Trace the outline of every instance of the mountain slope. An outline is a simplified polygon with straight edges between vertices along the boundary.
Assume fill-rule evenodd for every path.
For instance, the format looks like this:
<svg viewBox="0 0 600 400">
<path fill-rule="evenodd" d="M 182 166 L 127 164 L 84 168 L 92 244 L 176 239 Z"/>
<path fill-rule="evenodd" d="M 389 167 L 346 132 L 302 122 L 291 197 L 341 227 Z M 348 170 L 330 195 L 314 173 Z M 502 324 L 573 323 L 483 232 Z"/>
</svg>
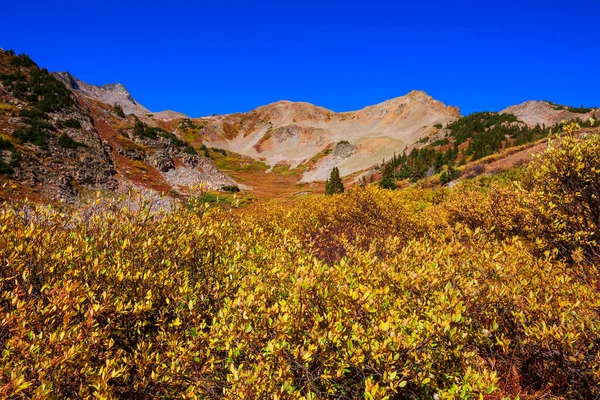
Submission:
<svg viewBox="0 0 600 400">
<path fill-rule="evenodd" d="M 196 119 L 194 123 L 201 128 L 196 132 L 204 144 L 233 151 L 264 161 L 271 166 L 286 164 L 292 169 L 310 163 L 312 168 L 302 173 L 301 182 L 325 180 L 333 166 L 338 166 L 342 175 L 347 175 L 369 168 L 377 161 L 391 156 L 396 152 L 400 152 L 422 138 L 437 131 L 434 125 L 448 123 L 461 115 L 456 107 L 448 107 L 421 91 L 413 91 L 407 95 L 356 111 L 339 113 L 307 103 L 282 101 L 260 107 L 247 113 Z"/>
<path fill-rule="evenodd" d="M 99 190 L 121 192 L 133 187 L 149 193 L 165 192 L 172 197 L 190 193 L 190 187 L 203 184 L 210 189 L 219 189 L 223 186 L 236 185 L 235 181 L 218 169 L 212 160 L 198 154 L 190 144 L 169 131 L 165 121 L 130 115 L 118 116 L 112 104 L 116 97 L 127 100 L 128 93 L 121 84 L 101 88 L 93 87 L 73 78 L 70 74 L 62 74 L 62 79 L 37 66 L 29 57 L 0 50 L 0 198 L 27 197 L 44 201 L 65 200 L 74 202 L 89 193 Z M 70 82 L 68 89 L 63 82 L 68 78 Z M 137 111 L 146 109 L 138 105 Z M 136 106 L 132 99 L 129 106 Z"/>
<path fill-rule="evenodd" d="M 598 109 L 575 108 L 556 104 L 546 101 L 528 101 L 521 104 L 508 107 L 499 113 L 512 114 L 525 123 L 530 126 L 534 126 L 538 124 L 542 126 L 544 125 L 548 127 L 554 126 L 562 121 L 580 120 L 587 120 L 595 114 L 600 115 Z"/>
</svg>

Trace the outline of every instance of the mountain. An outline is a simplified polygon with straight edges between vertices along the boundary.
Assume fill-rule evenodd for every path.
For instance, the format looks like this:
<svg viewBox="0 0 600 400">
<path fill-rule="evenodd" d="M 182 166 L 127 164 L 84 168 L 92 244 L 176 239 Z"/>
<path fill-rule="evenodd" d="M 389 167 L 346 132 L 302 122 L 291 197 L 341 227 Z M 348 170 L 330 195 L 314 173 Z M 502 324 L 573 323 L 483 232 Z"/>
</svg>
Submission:
<svg viewBox="0 0 600 400">
<path fill-rule="evenodd" d="M 137 116 L 142 116 L 153 115 L 155 118 L 169 120 L 167 119 L 186 118 L 186 114 L 170 110 L 166 110 L 158 112 L 152 112 L 135 100 L 127 89 L 121 83 L 115 83 L 98 86 L 89 84 L 80 80 L 68 72 L 56 72 L 52 74 L 60 80 L 71 90 L 79 95 L 94 99 L 106 104 L 113 105 L 117 104 L 121 106 L 125 114 L 133 114 Z"/>
<path fill-rule="evenodd" d="M 500 113 L 511 114 L 515 116 L 529 126 L 542 125 L 549 127 L 554 126 L 562 121 L 579 120 L 587 120 L 595 114 L 600 115 L 599 109 L 588 108 L 582 107 L 578 108 L 556 104 L 548 101 L 527 101 L 522 104 L 511 106 L 501 111 Z"/>
<path fill-rule="evenodd" d="M 324 181 L 333 167 L 338 166 L 343 176 L 367 169 L 384 158 L 388 158 L 438 130 L 435 126 L 448 123 L 460 116 L 458 108 L 447 106 L 421 91 L 413 91 L 406 95 L 355 111 L 338 113 L 304 102 L 279 101 L 245 113 L 195 119 L 195 124 L 202 127 L 197 133 L 208 146 L 219 147 L 261 160 L 271 166 L 284 165 L 292 169 L 300 167 L 304 170 L 299 182 Z"/>
<path fill-rule="evenodd" d="M 108 84 L 100 86 L 92 85 L 84 82 L 78 79 L 68 72 L 57 72 L 52 74 L 62 81 L 70 89 L 78 94 L 92 98 L 111 105 L 119 104 L 123 109 L 126 114 L 134 114 L 140 116 L 152 113 L 147 108 L 136 102 L 127 89 L 122 84 L 118 83 Z"/>
<path fill-rule="evenodd" d="M 131 187 L 151 193 L 163 192 L 172 197 L 188 196 L 196 185 L 203 184 L 214 191 L 232 186 L 250 189 L 258 196 L 270 197 L 322 190 L 322 185 L 334 167 L 338 167 L 342 177 L 351 182 L 367 175 L 379 175 L 381 160 L 392 160 L 396 178 L 407 177 L 413 180 L 448 170 L 446 178 L 453 176 L 452 165 L 469 163 L 488 156 L 510 146 L 527 144 L 546 136 L 549 130 L 536 127 L 538 123 L 549 128 L 562 121 L 576 119 L 587 120 L 599 110 L 564 106 L 545 101 L 532 101 L 509 107 L 499 113 L 477 113 L 462 118 L 457 107 L 448 106 L 419 90 L 355 111 L 337 112 L 305 102 L 278 101 L 247 112 L 192 119 L 181 113 L 170 110 L 154 113 L 136 101 L 121 83 L 97 86 L 81 81 L 68 72 L 52 73 L 40 68 L 27 56 L 0 50 L 0 185 L 0 197 L 11 197 L 4 188 L 16 185 L 19 195 L 43 199 L 63 199 L 74 201 L 88 192 L 99 190 L 122 192 Z"/>
<path fill-rule="evenodd" d="M 115 84 L 98 87 L 84 83 L 68 73 L 52 74 L 36 65 L 29 57 L 0 50 L 0 188 L 0 198 L 26 197 L 43 201 L 65 200 L 73 202 L 98 190 L 114 193 L 124 192 L 132 187 L 152 195 L 163 192 L 172 197 L 189 194 L 193 186 L 203 184 L 211 190 L 238 184 L 218 168 L 211 159 L 199 154 L 190 143 L 170 132 L 164 120 L 143 115 L 149 111 L 136 102 L 122 85 Z M 134 112 L 139 115 L 117 115 L 114 103 L 120 104 L 125 112 Z"/>
</svg>

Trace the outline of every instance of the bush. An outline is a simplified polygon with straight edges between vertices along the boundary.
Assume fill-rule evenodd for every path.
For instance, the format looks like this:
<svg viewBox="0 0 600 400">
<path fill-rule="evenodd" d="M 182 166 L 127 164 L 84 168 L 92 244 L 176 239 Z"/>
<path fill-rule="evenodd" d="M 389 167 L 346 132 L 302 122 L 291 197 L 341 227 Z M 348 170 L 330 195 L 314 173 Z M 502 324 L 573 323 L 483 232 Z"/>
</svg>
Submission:
<svg viewBox="0 0 600 400">
<path fill-rule="evenodd" d="M 82 126 L 80 121 L 76 119 L 72 118 L 66 120 L 61 122 L 62 127 L 68 128 L 81 129 Z"/>
<path fill-rule="evenodd" d="M 179 123 L 179 128 L 185 130 L 192 129 L 190 130 L 200 129 L 203 127 L 194 123 L 191 119 L 187 118 L 183 118 Z"/>
<path fill-rule="evenodd" d="M 198 154 L 196 150 L 190 145 L 188 145 L 184 148 L 183 153 L 192 155 L 196 155 Z"/>
<path fill-rule="evenodd" d="M 226 185 L 221 187 L 221 190 L 226 192 L 235 193 L 240 192 L 240 190 L 238 186 L 234 185 Z"/>
<path fill-rule="evenodd" d="M 137 118 L 135 118 L 135 122 L 133 130 L 134 135 L 151 139 L 155 140 L 159 138 L 158 137 L 159 128 L 152 128 Z"/>
<path fill-rule="evenodd" d="M 31 120 L 47 120 L 50 118 L 49 117 L 46 113 L 35 107 L 34 108 L 28 109 L 23 109 L 19 111 L 19 116 Z"/>
<path fill-rule="evenodd" d="M 11 65 L 18 67 L 23 67 L 28 68 L 36 66 L 36 65 L 31 59 L 28 55 L 21 53 L 21 54 L 11 57 L 10 62 Z"/>
<path fill-rule="evenodd" d="M 61 134 L 58 140 L 58 144 L 60 147 L 74 149 L 78 147 L 87 147 L 86 145 L 82 143 L 75 140 L 66 134 L 62 133 L 64 134 Z"/>
<path fill-rule="evenodd" d="M 186 143 L 174 134 L 166 131 L 161 130 L 160 135 L 162 137 L 168 139 L 173 146 L 178 147 L 183 147 L 187 145 Z"/>
<path fill-rule="evenodd" d="M 36 67 L 31 70 L 31 76 L 28 83 L 28 91 L 37 96 L 36 107 L 43 112 L 56 112 L 76 105 L 71 93 L 62 82 L 57 79 L 45 69 L 40 69 Z"/>
<path fill-rule="evenodd" d="M 114 106 L 114 111 L 118 117 L 119 116 L 121 118 L 125 118 L 126 116 L 123 110 L 121 105 L 117 103 L 115 103 Z"/>
<path fill-rule="evenodd" d="M 283 398 L 526 398 L 537 397 L 594 399 L 600 397 L 600 319 L 598 283 L 600 270 L 597 262 L 586 264 L 571 256 L 579 247 L 594 250 L 595 226 L 590 221 L 597 206 L 596 186 L 600 183 L 600 138 L 581 140 L 570 138 L 555 142 L 536 167 L 526 171 L 532 180 L 521 186 L 509 182 L 515 176 L 482 178 L 462 183 L 452 190 L 411 188 L 389 192 L 373 186 L 355 187 L 337 196 L 309 196 L 288 204 L 273 202 L 233 212 L 215 208 L 174 206 L 170 212 L 153 211 L 153 204 L 137 199 L 101 200 L 79 210 L 17 203 L 0 208 L 0 260 L 7 260 L 0 269 L 0 303 L 3 315 L 0 321 L 0 385 L 6 398 L 176 398 L 270 398 L 275 392 Z M 559 257 L 563 244 L 572 250 L 569 264 Z"/>
<path fill-rule="evenodd" d="M 23 143 L 31 143 L 43 149 L 47 150 L 48 146 L 46 140 L 49 136 L 39 124 L 29 126 L 23 129 L 18 130 L 13 133 L 13 137 L 19 140 Z"/>
<path fill-rule="evenodd" d="M 0 137 L 0 151 L 3 150 L 12 150 L 14 147 L 13 143 L 7 140 Z"/>
<path fill-rule="evenodd" d="M 3 175 L 9 175 L 13 173 L 14 172 L 12 167 L 8 165 L 1 159 L 0 160 L 0 174 Z"/>
<path fill-rule="evenodd" d="M 213 148 L 210 149 L 213 151 L 219 153 L 224 156 L 227 156 L 227 152 L 223 149 L 213 147 Z"/>
<path fill-rule="evenodd" d="M 549 150 L 544 153 L 539 162 L 529 169 L 533 177 L 532 192 L 537 204 L 537 215 L 543 222 L 540 227 L 542 236 L 565 257 L 572 257 L 579 261 L 584 258 L 589 261 L 599 260 L 600 248 L 600 167 L 600 136 L 594 135 L 584 140 L 569 136 L 551 141 Z"/>
</svg>

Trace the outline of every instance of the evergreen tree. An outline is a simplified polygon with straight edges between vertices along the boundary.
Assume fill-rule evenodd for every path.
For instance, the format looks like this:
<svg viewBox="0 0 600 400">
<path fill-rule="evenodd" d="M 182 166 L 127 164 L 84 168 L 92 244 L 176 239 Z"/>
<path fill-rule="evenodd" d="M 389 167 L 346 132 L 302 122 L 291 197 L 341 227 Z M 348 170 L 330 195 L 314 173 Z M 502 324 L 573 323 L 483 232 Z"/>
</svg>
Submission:
<svg viewBox="0 0 600 400">
<path fill-rule="evenodd" d="M 385 165 L 383 172 L 382 177 L 379 183 L 379 187 L 386 189 L 395 190 L 397 186 L 396 185 L 394 177 L 394 167 L 392 163 L 389 163 Z"/>
<path fill-rule="evenodd" d="M 338 167 L 334 167 L 331 172 L 330 177 L 326 182 L 326 188 L 325 193 L 328 195 L 339 193 L 344 193 L 344 186 L 340 176 Z"/>
<path fill-rule="evenodd" d="M 145 125 L 143 122 L 136 118 L 134 127 L 133 132 L 135 135 L 140 136 L 145 136 Z"/>
</svg>

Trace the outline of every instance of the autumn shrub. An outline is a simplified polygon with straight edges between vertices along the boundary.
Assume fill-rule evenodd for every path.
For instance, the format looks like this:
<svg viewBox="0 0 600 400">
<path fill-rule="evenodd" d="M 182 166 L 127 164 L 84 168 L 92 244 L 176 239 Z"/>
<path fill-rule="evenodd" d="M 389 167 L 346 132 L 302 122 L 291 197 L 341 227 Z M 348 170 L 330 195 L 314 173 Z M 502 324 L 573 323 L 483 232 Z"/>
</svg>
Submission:
<svg viewBox="0 0 600 400">
<path fill-rule="evenodd" d="M 165 211 L 146 199 L 127 198 L 111 201 L 101 199 L 75 210 L 27 203 L 5 204 L 0 213 L 0 398 L 176 398 L 379 399 L 548 397 L 589 399 L 600 397 L 600 275 L 597 264 L 567 261 L 541 228 L 544 214 L 551 220 L 565 218 L 559 200 L 570 206 L 580 197 L 559 198 L 560 178 L 549 186 L 537 186 L 535 181 L 522 187 L 500 177 L 435 190 L 416 187 L 391 192 L 371 185 L 334 196 L 310 196 L 290 204 L 270 203 L 239 210 L 212 208 L 203 201 Z M 575 140 L 559 146 L 585 163 L 578 176 L 595 176 L 593 156 Z M 559 227 L 568 246 L 582 245 L 571 236 L 583 228 L 576 223 Z M 553 147 L 541 162 L 554 166 Z M 557 207 L 540 208 L 544 201 L 557 201 Z M 556 170 L 540 171 L 540 176 L 556 177 Z M 581 179 L 583 189 L 591 182 Z"/>
<path fill-rule="evenodd" d="M 424 222 L 414 212 L 414 203 L 389 191 L 371 186 L 364 188 L 353 188 L 341 196 L 322 198 L 317 201 L 312 197 L 298 202 L 290 208 L 279 208 L 276 204 L 259 214 L 248 215 L 248 218 L 267 229 L 278 229 L 280 224 L 292 228 L 298 234 L 306 248 L 327 262 L 339 261 L 346 253 L 347 244 L 357 244 L 366 249 L 377 245 L 379 239 L 396 236 L 406 241 L 424 232 Z"/>
<path fill-rule="evenodd" d="M 534 234 L 538 224 L 535 219 L 527 199 L 527 193 L 523 192 L 520 187 L 515 184 L 506 186 L 498 183 L 492 183 L 489 187 L 483 188 L 476 185 L 459 185 L 449 196 L 447 201 L 441 206 L 450 223 L 460 223 L 472 229 L 482 229 L 489 233 L 504 239 L 516 236 L 529 237 Z"/>
<path fill-rule="evenodd" d="M 584 259 L 591 262 L 598 260 L 600 250 L 600 136 L 594 135 L 584 139 L 579 139 L 569 135 L 563 138 L 552 140 L 547 151 L 542 154 L 539 161 L 530 168 L 532 178 L 529 182 L 532 198 L 535 199 L 536 213 L 541 222 L 539 228 L 539 236 L 548 242 L 550 246 L 558 249 L 562 256 L 573 257 L 577 261 Z"/>
</svg>

